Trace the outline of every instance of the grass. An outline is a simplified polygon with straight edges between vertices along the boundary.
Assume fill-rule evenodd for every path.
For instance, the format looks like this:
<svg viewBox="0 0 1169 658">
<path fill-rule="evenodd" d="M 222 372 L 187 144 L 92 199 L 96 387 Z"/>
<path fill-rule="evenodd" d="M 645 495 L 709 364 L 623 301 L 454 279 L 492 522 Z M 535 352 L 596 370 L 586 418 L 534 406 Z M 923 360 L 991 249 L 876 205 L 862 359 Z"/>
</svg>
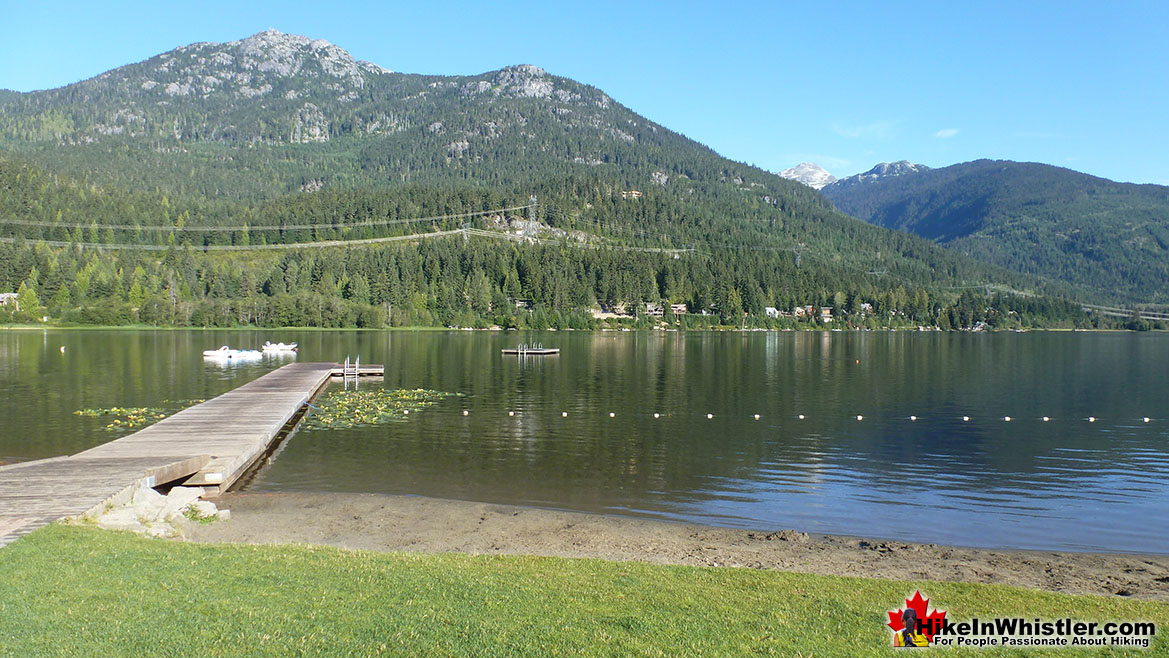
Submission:
<svg viewBox="0 0 1169 658">
<path fill-rule="evenodd" d="M 270 656 L 315 655 L 502 656 L 589 655 L 606 656 L 895 655 L 884 615 L 919 588 L 957 620 L 1001 615 L 1092 620 L 1149 620 L 1169 629 L 1169 604 L 1113 598 L 1077 597 L 998 586 L 860 579 L 735 569 L 660 566 L 590 560 L 505 556 L 389 554 L 300 546 L 198 545 L 147 539 L 84 527 L 56 525 L 37 531 L 0 551 L 0 655 L 27 656 Z M 1133 655 L 1164 655 L 1169 638 L 1163 629 L 1150 651 L 1132 650 Z M 969 655 L 1000 655 L 990 650 L 968 650 Z M 1044 650 L 1042 656 L 1065 655 L 1057 650 Z"/>
</svg>

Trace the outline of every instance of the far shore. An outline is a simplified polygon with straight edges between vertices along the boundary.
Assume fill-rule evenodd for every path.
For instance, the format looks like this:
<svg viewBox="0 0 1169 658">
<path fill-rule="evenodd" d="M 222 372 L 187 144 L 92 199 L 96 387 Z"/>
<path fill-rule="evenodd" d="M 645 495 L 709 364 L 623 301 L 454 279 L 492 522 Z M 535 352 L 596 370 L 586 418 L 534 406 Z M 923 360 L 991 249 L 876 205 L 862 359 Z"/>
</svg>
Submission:
<svg viewBox="0 0 1169 658">
<path fill-rule="evenodd" d="M 509 329 L 505 328 L 491 329 L 427 326 L 401 326 L 374 328 L 366 327 L 297 327 L 293 326 L 273 327 L 246 326 L 230 327 L 127 325 L 58 325 L 46 323 L 42 324 L 0 324 L 0 331 L 41 331 L 45 330 L 90 331 L 208 331 L 220 332 L 247 331 L 350 332 L 380 332 L 391 331 L 422 332 L 494 332 L 505 333 L 509 331 L 526 332 L 595 332 L 690 333 L 713 332 L 774 333 L 824 332 L 865 333 L 903 332 L 912 333 L 986 333 L 1077 332 L 1163 333 L 1169 330 L 1153 329 L 1143 332 L 1121 328 L 1067 328 L 1051 327 L 1016 330 L 1008 329 L 989 329 L 978 332 L 967 330 L 943 330 L 932 328 L 919 332 L 916 327 L 865 329 L 861 328 L 805 327 L 786 329 L 722 327 L 678 328 L 641 328 L 601 327 L 594 329 L 531 329 Z"/>
<path fill-rule="evenodd" d="M 213 502 L 232 511 L 231 520 L 196 526 L 188 534 L 191 541 L 267 544 L 294 543 L 329 545 L 351 549 L 422 553 L 519 554 L 718 567 L 772 569 L 805 573 L 895 579 L 1004 584 L 1070 594 L 1092 594 L 1169 601 L 1169 556 L 981 549 L 829 535 L 810 535 L 793 530 L 741 530 L 637 518 L 400 495 L 325 493 L 228 493 Z"/>
</svg>

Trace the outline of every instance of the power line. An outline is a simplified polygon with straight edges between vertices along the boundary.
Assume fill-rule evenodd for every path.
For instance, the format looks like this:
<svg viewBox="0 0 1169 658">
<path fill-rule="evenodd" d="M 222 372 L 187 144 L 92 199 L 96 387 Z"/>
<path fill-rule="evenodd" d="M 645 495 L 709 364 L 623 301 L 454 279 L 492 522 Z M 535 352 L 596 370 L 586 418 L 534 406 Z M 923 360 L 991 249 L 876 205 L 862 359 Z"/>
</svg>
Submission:
<svg viewBox="0 0 1169 658">
<path fill-rule="evenodd" d="M 451 230 L 409 235 L 347 240 L 334 240 L 307 242 L 252 245 L 169 245 L 94 243 L 33 239 L 23 239 L 27 242 L 33 242 L 50 246 L 67 247 L 76 246 L 112 250 L 129 250 L 162 251 L 173 249 L 190 249 L 198 251 L 230 251 L 265 250 L 341 247 L 399 241 L 405 241 L 448 236 L 462 233 L 463 229 Z M 0 242 L 15 243 L 18 238 L 0 237 Z"/>
<path fill-rule="evenodd" d="M 652 253 L 679 254 L 694 251 L 689 249 L 671 249 L 559 241 L 470 228 L 462 228 L 443 231 L 377 238 L 254 245 L 163 245 L 96 243 L 33 239 L 23 239 L 28 242 L 60 247 L 75 246 L 111 250 L 127 250 L 164 251 L 170 249 L 189 249 L 197 251 L 236 251 L 315 248 L 341 247 L 444 237 L 458 234 L 553 246 L 565 245 L 591 249 L 611 249 Z M 0 237 L 0 242 L 13 243 L 19 238 Z"/>
<path fill-rule="evenodd" d="M 642 247 L 608 244 L 602 245 L 519 236 L 470 228 L 465 222 L 462 229 L 376 238 L 330 240 L 256 245 L 178 245 L 126 244 L 64 241 L 35 238 L 22 238 L 28 241 L 53 246 L 78 246 L 109 250 L 122 249 L 153 251 L 164 251 L 171 248 L 189 248 L 202 251 L 230 251 L 319 248 L 371 244 L 432 238 L 460 233 L 485 237 L 550 245 L 565 245 L 595 249 L 605 248 L 639 252 L 672 254 L 696 253 L 714 257 L 711 253 L 690 248 Z M 348 229 L 466 218 L 531 209 L 534 203 L 498 209 L 415 218 L 368 221 L 356 224 L 293 224 L 242 226 L 165 226 L 110 224 L 57 223 L 0 218 L 0 224 L 4 224 L 50 228 L 103 229 L 186 232 L 215 232 L 282 231 L 328 229 Z M 545 214 L 561 220 L 589 225 L 608 232 L 634 235 L 656 241 L 673 242 L 672 238 L 664 233 L 653 234 L 630 226 L 615 226 L 577 216 L 555 206 L 544 206 Z M 703 248 L 774 252 L 793 252 L 796 266 L 800 267 L 807 246 L 804 242 L 785 247 L 705 242 Z M 907 284 L 916 286 L 921 284 L 883 270 L 865 272 L 879 277 L 888 275 Z M 936 289 L 953 290 L 987 288 L 986 284 L 965 286 L 930 286 Z M 13 243 L 18 238 L 4 237 L 0 242 Z"/>
<path fill-rule="evenodd" d="M 224 231 L 241 232 L 246 231 L 332 229 L 359 228 L 375 226 L 445 220 L 493 214 L 527 209 L 531 205 L 524 205 L 499 209 L 436 216 L 405 219 L 391 219 L 353 223 L 292 224 L 243 226 L 185 226 L 181 227 L 161 225 L 97 224 L 41 222 L 32 220 L 25 220 L 0 218 L 0 224 L 5 224 L 51 228 L 60 228 L 136 230 L 154 230 L 184 232 L 209 232 Z"/>
<path fill-rule="evenodd" d="M 686 249 L 639 247 L 620 245 L 602 244 L 572 241 L 563 241 L 503 233 L 478 229 L 465 228 L 461 231 L 468 235 L 513 241 L 534 243 L 551 246 L 569 246 L 592 249 L 610 249 L 626 251 L 633 251 L 651 253 L 678 254 L 694 252 L 694 250 Z"/>
</svg>

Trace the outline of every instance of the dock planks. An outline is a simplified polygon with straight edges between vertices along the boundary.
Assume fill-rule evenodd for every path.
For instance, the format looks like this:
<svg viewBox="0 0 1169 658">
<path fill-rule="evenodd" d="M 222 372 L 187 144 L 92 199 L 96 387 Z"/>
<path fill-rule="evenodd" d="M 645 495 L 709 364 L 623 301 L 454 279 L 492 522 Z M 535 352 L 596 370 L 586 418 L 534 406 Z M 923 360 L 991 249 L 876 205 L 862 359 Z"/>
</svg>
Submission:
<svg viewBox="0 0 1169 658">
<path fill-rule="evenodd" d="M 141 430 L 77 454 L 0 467 L 0 546 L 58 519 L 92 512 L 124 495 L 140 480 L 151 486 L 181 480 L 184 485 L 205 487 L 212 496 L 228 488 L 271 444 L 288 422 L 325 386 L 331 377 L 342 375 L 339 363 L 294 363 L 282 367 L 222 395 L 186 409 Z M 382 375 L 382 366 L 361 366 L 362 376 Z"/>
</svg>

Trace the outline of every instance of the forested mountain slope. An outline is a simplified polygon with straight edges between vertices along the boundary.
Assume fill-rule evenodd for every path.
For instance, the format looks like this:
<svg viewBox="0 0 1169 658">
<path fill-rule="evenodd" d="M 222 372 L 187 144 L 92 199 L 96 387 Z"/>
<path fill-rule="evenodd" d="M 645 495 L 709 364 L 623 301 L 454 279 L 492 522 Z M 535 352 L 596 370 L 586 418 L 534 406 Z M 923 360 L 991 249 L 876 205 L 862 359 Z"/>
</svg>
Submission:
<svg viewBox="0 0 1169 658">
<path fill-rule="evenodd" d="M 977 259 L 1024 273 L 1060 280 L 1090 292 L 1095 299 L 1119 301 L 1169 303 L 1169 187 L 1119 183 L 1044 164 L 981 160 L 952 166 L 823 189 L 824 194 L 843 211 L 874 224 L 923 236 Z"/>
<path fill-rule="evenodd" d="M 98 188 L 0 158 L 0 215 L 13 237 L 0 239 L 0 289 L 19 290 L 24 308 L 14 319 L 39 318 L 42 313 L 68 321 L 101 324 L 367 326 L 415 324 L 589 327 L 589 309 L 638 308 L 642 301 L 684 303 L 705 322 L 741 322 L 745 313 L 762 321 L 765 307 L 833 306 L 838 322 L 880 326 L 927 324 L 966 327 L 983 320 L 1008 326 L 1081 325 L 1086 320 L 1077 305 L 1044 297 L 985 296 L 988 288 L 968 282 L 1011 275 L 977 267 L 918 237 L 890 232 L 845 217 L 856 233 L 807 231 L 824 242 L 851 245 L 841 254 L 821 249 L 795 252 L 730 233 L 674 253 L 643 245 L 670 241 L 665 235 L 648 235 L 638 226 L 666 226 L 680 216 L 708 238 L 735 224 L 714 204 L 698 214 L 682 202 L 663 197 L 622 198 L 580 181 L 564 181 L 543 195 L 554 202 L 525 208 L 521 194 L 473 188 L 419 186 L 293 194 L 253 206 L 240 202 L 187 204 L 158 193 L 134 193 Z M 870 254 L 870 239 L 884 237 L 886 271 L 868 271 L 855 254 Z M 531 228 L 531 211 L 572 229 L 559 230 L 537 221 L 551 237 L 517 238 L 518 227 Z M 319 240 L 391 239 L 402 234 L 412 239 L 352 246 L 303 248 Z M 442 234 L 469 223 L 483 228 L 468 234 Z"/>
<path fill-rule="evenodd" d="M 425 76 L 393 73 L 354 58 L 326 42 L 269 31 L 237 42 L 188 46 L 60 89 L 0 96 L 0 238 L 6 238 L 0 286 L 36 288 L 43 304 L 62 316 L 112 307 L 140 320 L 143 300 L 154 300 L 153 321 L 184 324 L 219 312 L 217 322 L 275 322 L 274 304 L 295 303 L 301 311 L 324 300 L 356 313 L 402 314 L 401 322 L 450 323 L 455 317 L 500 320 L 510 299 L 522 298 L 552 314 L 670 300 L 728 319 L 803 304 L 859 308 L 869 301 L 882 303 L 886 316 L 913 304 L 925 323 L 948 313 L 968 291 L 1071 294 L 1068 288 L 977 263 L 919 238 L 868 225 L 838 212 L 821 195 L 803 185 L 728 159 L 629 110 L 594 88 L 523 65 L 475 76 Z M 466 229 L 487 232 L 433 240 L 426 237 L 350 250 L 278 251 L 270 247 L 327 240 L 380 239 Z M 542 241 L 500 242 L 526 220 Z M 230 256 L 203 250 L 241 248 Z M 967 302 L 985 314 L 990 304 Z"/>
<path fill-rule="evenodd" d="M 236 42 L 187 46 L 64 88 L 19 95 L 0 102 L 0 137 L 5 145 L 51 168 L 78 177 L 100 175 L 105 182 L 221 197 L 262 198 L 302 189 L 363 184 L 452 181 L 481 185 L 525 183 L 591 171 L 637 189 L 653 185 L 682 189 L 728 183 L 758 190 L 815 198 L 775 176 L 725 160 L 707 148 L 631 112 L 598 89 L 524 65 L 472 76 L 429 76 L 392 73 L 368 63 L 357 62 L 344 51 L 325 42 L 269 31 Z"/>
</svg>

